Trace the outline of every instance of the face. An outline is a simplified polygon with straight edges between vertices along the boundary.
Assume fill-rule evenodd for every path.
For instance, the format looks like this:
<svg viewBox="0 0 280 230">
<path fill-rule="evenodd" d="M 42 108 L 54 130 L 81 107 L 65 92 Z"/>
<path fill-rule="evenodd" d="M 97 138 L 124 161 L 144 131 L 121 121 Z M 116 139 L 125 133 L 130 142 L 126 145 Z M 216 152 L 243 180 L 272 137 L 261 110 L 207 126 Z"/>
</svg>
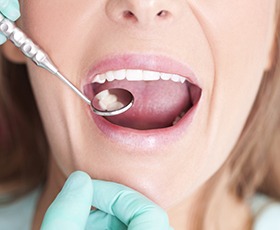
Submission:
<svg viewBox="0 0 280 230">
<path fill-rule="evenodd" d="M 208 1 L 204 0 L 152 0 L 142 1 L 124 0 L 120 1 L 114 0 L 95 1 L 55 0 L 42 1 L 34 0 L 21 0 L 22 15 L 21 22 L 23 30 L 43 48 L 67 78 L 90 98 L 101 88 L 124 87 L 132 91 L 135 97 L 135 104 L 131 111 L 117 117 L 107 119 L 94 115 L 88 105 L 79 98 L 60 81 L 50 74 L 27 61 L 30 77 L 54 158 L 61 171 L 66 175 L 75 170 L 82 170 L 87 172 L 94 178 L 118 182 L 129 186 L 141 192 L 165 208 L 169 208 L 184 199 L 204 183 L 220 168 L 236 143 L 255 98 L 265 69 L 269 63 L 272 43 L 276 0 L 237 0 L 233 1 L 221 0 Z M 115 80 L 106 84 L 92 83 L 105 76 L 116 78 L 129 78 L 129 80 Z M 170 80 L 154 80 L 163 77 Z M 174 120 L 180 120 L 176 124 L 172 124 Z M 149 78 L 144 81 L 137 78 Z M 179 78 L 182 82 L 174 82 Z"/>
</svg>

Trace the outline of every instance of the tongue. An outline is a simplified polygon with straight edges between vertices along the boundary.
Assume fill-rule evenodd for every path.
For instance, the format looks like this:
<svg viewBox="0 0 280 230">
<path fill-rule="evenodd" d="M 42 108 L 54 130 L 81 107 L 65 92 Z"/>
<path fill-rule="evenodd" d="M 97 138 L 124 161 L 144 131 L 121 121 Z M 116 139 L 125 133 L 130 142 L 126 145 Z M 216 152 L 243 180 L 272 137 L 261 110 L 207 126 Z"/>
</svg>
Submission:
<svg viewBox="0 0 280 230">
<path fill-rule="evenodd" d="M 94 95 L 103 90 L 111 88 L 123 88 L 129 90 L 134 95 L 135 101 L 133 107 L 123 114 L 111 117 L 105 118 L 114 124 L 135 129 L 145 130 L 150 129 L 163 128 L 171 126 L 174 121 L 182 112 L 186 112 L 192 105 L 188 87 L 188 83 L 176 83 L 172 81 L 165 81 L 161 80 L 157 81 L 131 81 L 123 80 L 119 81 L 107 82 L 103 84 L 93 84 L 92 89 L 93 87 Z"/>
</svg>

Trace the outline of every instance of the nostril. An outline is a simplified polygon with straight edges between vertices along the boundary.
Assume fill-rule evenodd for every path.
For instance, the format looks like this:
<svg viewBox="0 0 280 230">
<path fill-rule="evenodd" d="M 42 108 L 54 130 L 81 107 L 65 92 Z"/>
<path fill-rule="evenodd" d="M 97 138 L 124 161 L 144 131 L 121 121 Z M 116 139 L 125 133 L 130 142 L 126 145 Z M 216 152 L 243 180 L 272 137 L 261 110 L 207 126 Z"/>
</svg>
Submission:
<svg viewBox="0 0 280 230">
<path fill-rule="evenodd" d="M 126 19 L 133 20 L 137 20 L 137 18 L 134 14 L 134 13 L 128 10 L 127 10 L 123 12 L 123 17 Z"/>
<path fill-rule="evenodd" d="M 168 16 L 169 14 L 169 12 L 165 10 L 161 10 L 157 15 L 158 17 L 162 17 L 163 18 Z"/>
<path fill-rule="evenodd" d="M 126 11 L 123 11 L 122 15 L 123 15 L 122 17 L 127 20 L 134 22 L 141 21 L 141 22 L 148 21 L 144 19 L 146 18 L 142 16 L 144 15 L 138 14 L 138 16 L 137 18 L 137 14 L 136 14 L 129 10 L 124 10 Z M 165 19 L 169 18 L 170 14 L 171 15 L 169 11 L 166 10 L 162 10 L 157 13 L 153 15 L 156 15 L 154 16 L 160 19 Z"/>
</svg>

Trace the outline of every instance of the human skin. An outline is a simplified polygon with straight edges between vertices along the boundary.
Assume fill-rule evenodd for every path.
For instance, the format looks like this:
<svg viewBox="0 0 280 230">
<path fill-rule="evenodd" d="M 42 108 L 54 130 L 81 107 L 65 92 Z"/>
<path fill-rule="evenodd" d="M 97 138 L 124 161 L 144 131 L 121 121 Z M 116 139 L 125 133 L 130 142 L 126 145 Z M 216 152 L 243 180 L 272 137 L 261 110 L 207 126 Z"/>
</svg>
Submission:
<svg viewBox="0 0 280 230">
<path fill-rule="evenodd" d="M 209 1 L 199 0 L 192 1 L 156 0 L 138 1 L 128 0 L 118 1 L 114 0 L 98 1 L 50 0 L 46 1 L 30 0 L 20 0 L 22 15 L 20 25 L 26 33 L 45 49 L 64 75 L 82 90 L 86 74 L 94 63 L 109 57 L 125 54 L 129 55 L 133 54 L 149 56 L 151 62 L 159 56 L 168 57 L 192 68 L 203 91 L 197 109 L 190 125 L 178 135 L 163 143 L 153 136 L 144 138 L 139 134 L 142 145 L 130 140 L 131 136 L 127 133 L 127 141 L 109 137 L 100 130 L 92 119 L 88 106 L 59 81 L 45 71 L 38 68 L 31 62 L 27 61 L 31 81 L 50 145 L 52 157 L 52 163 L 60 173 L 51 173 L 50 182 L 62 187 L 62 182 L 57 178 L 61 175 L 65 178 L 76 169 L 86 171 L 93 178 L 117 182 L 136 189 L 167 210 L 172 210 L 195 194 L 198 190 L 222 165 L 228 157 L 240 134 L 255 98 L 265 69 L 270 65 L 274 31 L 274 15 L 276 0 L 238 0 L 234 1 L 220 0 Z M 130 17 L 123 17 L 124 11 L 131 11 L 134 15 Z M 167 15 L 155 16 L 162 10 L 168 11 Z M 125 65 L 120 69 L 126 69 Z"/>
</svg>

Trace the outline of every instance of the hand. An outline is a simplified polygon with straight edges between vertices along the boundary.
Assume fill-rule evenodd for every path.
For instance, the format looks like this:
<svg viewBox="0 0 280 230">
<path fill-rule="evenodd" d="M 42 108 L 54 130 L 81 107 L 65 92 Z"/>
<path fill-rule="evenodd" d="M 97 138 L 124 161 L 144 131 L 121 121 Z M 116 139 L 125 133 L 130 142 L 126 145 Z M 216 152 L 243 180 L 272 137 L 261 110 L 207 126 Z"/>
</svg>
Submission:
<svg viewBox="0 0 280 230">
<path fill-rule="evenodd" d="M 62 229 L 75 230 L 93 229 L 94 230 L 103 230 L 107 229 L 114 230 L 168 230 L 173 229 L 169 226 L 168 215 L 158 206 L 139 193 L 129 188 L 119 184 L 103 181 L 93 180 L 85 173 L 79 171 L 70 175 L 62 190 L 47 211 L 40 230 L 58 230 Z M 95 206 L 96 210 L 91 211 L 91 206 Z"/>
<path fill-rule="evenodd" d="M 18 19 L 20 17 L 19 4 L 18 0 L 0 0 L 0 12 L 7 18 L 12 21 L 14 21 Z M 6 38 L 3 34 L 0 34 L 0 45 L 4 43 L 7 39 Z"/>
</svg>

